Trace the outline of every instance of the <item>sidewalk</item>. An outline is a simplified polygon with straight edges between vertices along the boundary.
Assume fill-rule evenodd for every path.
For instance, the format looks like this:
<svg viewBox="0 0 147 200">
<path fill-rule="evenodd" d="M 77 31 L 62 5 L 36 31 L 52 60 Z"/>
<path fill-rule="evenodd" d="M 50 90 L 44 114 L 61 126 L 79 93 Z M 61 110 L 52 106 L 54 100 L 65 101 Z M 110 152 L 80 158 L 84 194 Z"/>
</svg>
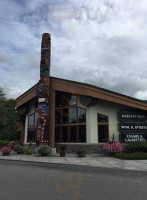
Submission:
<svg viewBox="0 0 147 200">
<path fill-rule="evenodd" d="M 1 152 L 0 154 L 0 160 L 6 160 L 21 161 L 32 162 L 47 163 L 58 164 L 62 164 L 69 165 L 67 164 L 73 165 L 90 166 L 108 168 L 125 169 L 129 170 L 146 171 L 147 171 L 147 160 L 120 160 L 112 157 L 108 157 L 100 154 L 93 155 L 95 154 L 89 155 L 86 156 L 88 157 L 81 158 L 74 156 L 76 155 L 71 154 L 67 154 L 66 157 L 59 157 L 59 154 L 55 154 L 47 157 L 42 157 L 38 155 L 34 154 L 35 155 L 19 155 L 15 153 L 13 153 L 9 156 L 2 156 Z"/>
</svg>

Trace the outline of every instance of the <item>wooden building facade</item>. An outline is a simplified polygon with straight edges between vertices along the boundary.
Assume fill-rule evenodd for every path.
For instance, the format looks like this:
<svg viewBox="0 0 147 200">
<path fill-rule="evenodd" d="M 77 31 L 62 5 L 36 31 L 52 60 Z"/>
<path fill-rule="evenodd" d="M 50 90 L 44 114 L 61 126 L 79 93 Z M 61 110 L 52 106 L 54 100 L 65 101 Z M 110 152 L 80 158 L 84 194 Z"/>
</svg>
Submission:
<svg viewBox="0 0 147 200">
<path fill-rule="evenodd" d="M 17 99 L 17 109 L 21 117 L 21 142 L 28 143 L 38 143 L 36 144 L 45 143 L 53 148 L 63 143 L 73 147 L 77 146 L 78 148 L 82 147 L 92 149 L 98 148 L 96 145 L 109 141 L 111 137 L 115 135 L 117 141 L 123 142 L 147 140 L 147 102 L 127 96 L 104 89 L 87 84 L 62 79 L 50 76 L 49 70 L 50 68 L 50 34 L 44 34 L 42 40 L 40 75 L 40 79 L 38 83 L 19 97 Z M 134 124 L 134 129 L 132 128 Z"/>
</svg>

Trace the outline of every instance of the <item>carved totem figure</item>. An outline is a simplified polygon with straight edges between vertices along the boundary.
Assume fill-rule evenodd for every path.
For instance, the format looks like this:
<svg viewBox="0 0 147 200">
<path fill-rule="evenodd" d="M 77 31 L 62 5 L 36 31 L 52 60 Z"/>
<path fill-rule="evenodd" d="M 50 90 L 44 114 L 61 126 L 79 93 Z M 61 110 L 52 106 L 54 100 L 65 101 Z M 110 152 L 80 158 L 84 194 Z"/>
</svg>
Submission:
<svg viewBox="0 0 147 200">
<path fill-rule="evenodd" d="M 37 127 L 36 140 L 36 144 L 39 145 L 41 143 L 47 143 L 48 141 L 49 140 L 45 139 L 45 134 L 46 128 L 49 112 L 49 85 L 50 67 L 50 53 L 51 49 L 50 34 L 46 33 L 45 32 L 42 36 L 41 53 L 40 72 L 40 79 L 37 88 L 36 92 L 38 97 L 38 112 L 39 114 L 37 122 Z"/>
</svg>

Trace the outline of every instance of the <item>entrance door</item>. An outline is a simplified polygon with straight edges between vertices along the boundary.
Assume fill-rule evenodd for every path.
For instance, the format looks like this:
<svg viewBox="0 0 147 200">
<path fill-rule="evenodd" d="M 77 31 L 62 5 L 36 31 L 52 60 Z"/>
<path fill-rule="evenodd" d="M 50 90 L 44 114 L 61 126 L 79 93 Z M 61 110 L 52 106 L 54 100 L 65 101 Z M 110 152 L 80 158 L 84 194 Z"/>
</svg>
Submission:
<svg viewBox="0 0 147 200">
<path fill-rule="evenodd" d="M 97 119 L 98 129 L 98 142 L 101 143 L 108 142 L 109 140 L 109 121 L 108 116 L 101 114 L 98 113 Z"/>
</svg>

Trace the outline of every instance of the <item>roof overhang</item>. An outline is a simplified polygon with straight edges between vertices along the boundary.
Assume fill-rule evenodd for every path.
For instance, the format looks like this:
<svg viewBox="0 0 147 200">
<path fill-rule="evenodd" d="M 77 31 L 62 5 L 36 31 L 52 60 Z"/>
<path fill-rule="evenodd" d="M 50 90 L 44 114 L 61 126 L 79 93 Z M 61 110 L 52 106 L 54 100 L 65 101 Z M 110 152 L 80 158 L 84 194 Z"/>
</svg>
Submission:
<svg viewBox="0 0 147 200">
<path fill-rule="evenodd" d="M 36 92 L 37 84 L 34 85 L 34 86 L 20 96 L 16 99 L 16 108 L 18 108 L 26 103 L 36 97 Z"/>
<path fill-rule="evenodd" d="M 141 100 L 124 95 L 117 93 L 104 89 L 94 86 L 87 84 L 77 82 L 53 77 L 51 77 L 50 80 L 50 89 L 58 91 L 61 91 L 75 94 L 88 96 L 103 100 L 115 103 L 122 105 L 147 111 L 147 103 Z M 17 108 L 21 106 L 32 99 L 32 98 L 36 97 L 36 90 L 37 84 L 34 86 L 29 90 L 18 98 L 17 97 L 16 103 L 17 101 Z"/>
</svg>

